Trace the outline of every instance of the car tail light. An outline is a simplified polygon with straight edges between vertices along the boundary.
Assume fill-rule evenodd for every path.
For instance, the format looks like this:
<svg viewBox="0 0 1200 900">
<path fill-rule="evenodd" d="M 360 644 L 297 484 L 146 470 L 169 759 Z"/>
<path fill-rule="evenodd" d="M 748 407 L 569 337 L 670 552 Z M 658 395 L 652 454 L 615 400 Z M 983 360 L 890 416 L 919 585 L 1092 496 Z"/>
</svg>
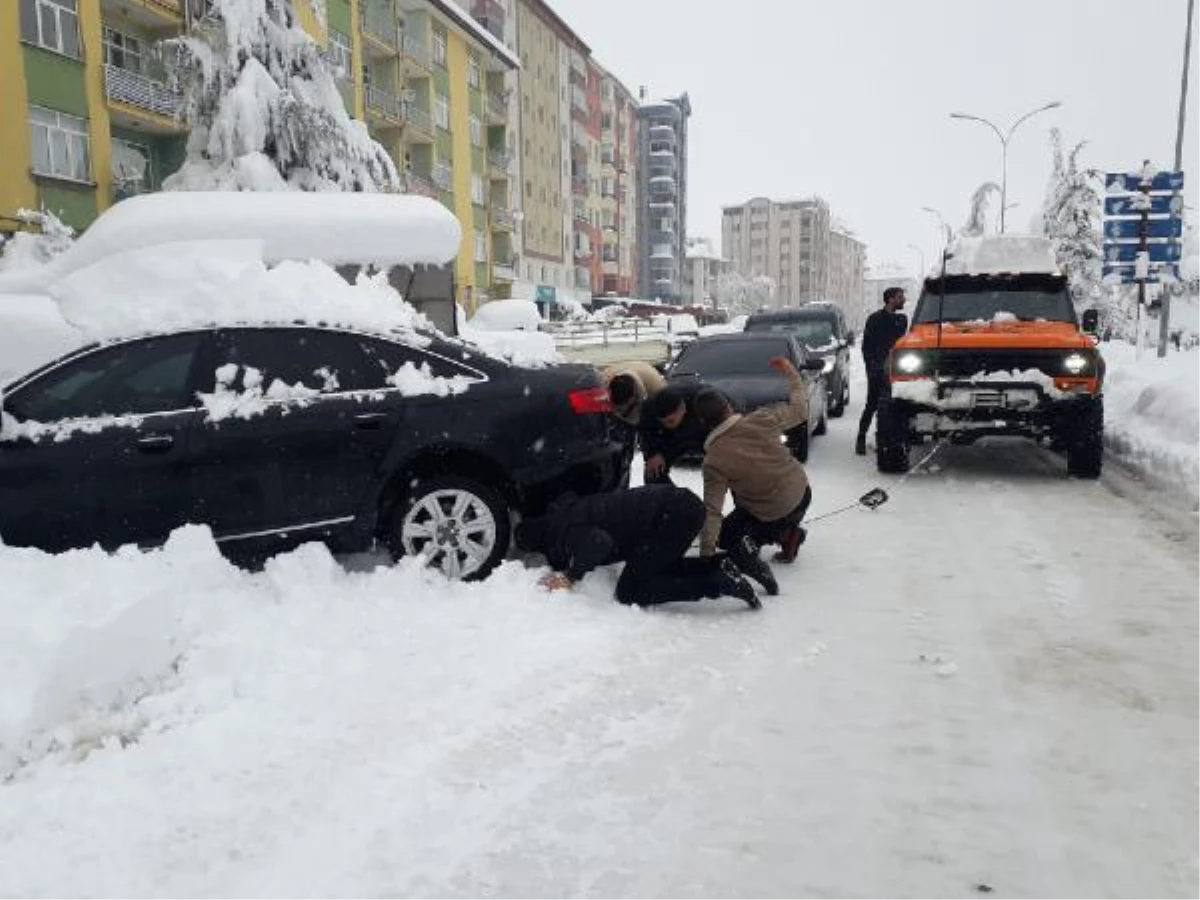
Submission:
<svg viewBox="0 0 1200 900">
<path fill-rule="evenodd" d="M 607 388 L 603 387 L 595 387 L 570 391 L 568 397 L 574 412 L 579 415 L 602 413 L 610 413 L 613 409 Z"/>
</svg>

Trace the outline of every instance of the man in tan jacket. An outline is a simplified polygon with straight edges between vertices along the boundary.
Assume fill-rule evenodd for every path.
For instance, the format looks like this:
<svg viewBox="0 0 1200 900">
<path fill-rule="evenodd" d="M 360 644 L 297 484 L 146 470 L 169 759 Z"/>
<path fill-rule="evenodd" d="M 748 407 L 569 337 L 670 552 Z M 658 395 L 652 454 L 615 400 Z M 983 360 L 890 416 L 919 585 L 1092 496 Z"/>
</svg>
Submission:
<svg viewBox="0 0 1200 900">
<path fill-rule="evenodd" d="M 796 460 L 782 439 L 782 433 L 808 421 L 807 388 L 798 370 L 784 357 L 770 359 L 770 366 L 790 380 L 788 401 L 761 408 L 744 416 L 735 413 L 726 397 L 713 389 L 702 390 L 695 399 L 695 412 L 708 431 L 703 466 L 704 495 L 707 517 L 701 534 L 700 555 L 713 555 L 718 548 L 725 550 L 744 573 L 759 582 L 770 596 L 778 593 L 778 585 L 769 567 L 758 555 L 763 544 L 779 543 L 782 549 L 775 559 L 791 563 L 806 535 L 800 523 L 811 501 L 811 490 L 804 467 Z M 735 508 L 722 522 L 723 506 L 727 490 L 733 493 Z"/>
<path fill-rule="evenodd" d="M 615 416 L 635 427 L 639 424 L 642 408 L 646 401 L 661 393 L 666 387 L 666 380 L 651 364 L 641 361 L 633 361 L 608 367 L 601 374 L 603 383 L 609 390 Z"/>
</svg>

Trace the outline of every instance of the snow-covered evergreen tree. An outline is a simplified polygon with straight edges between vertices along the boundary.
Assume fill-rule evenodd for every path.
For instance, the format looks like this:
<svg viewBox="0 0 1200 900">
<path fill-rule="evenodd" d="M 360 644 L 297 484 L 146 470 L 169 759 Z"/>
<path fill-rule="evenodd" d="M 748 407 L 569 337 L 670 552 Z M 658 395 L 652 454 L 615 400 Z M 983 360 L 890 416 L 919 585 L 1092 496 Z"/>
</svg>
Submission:
<svg viewBox="0 0 1200 900">
<path fill-rule="evenodd" d="M 726 310 L 732 316 L 748 314 L 762 307 L 770 305 L 775 289 L 775 281 L 769 277 L 762 275 L 748 277 L 735 271 L 730 271 L 719 274 L 714 292 L 718 305 Z"/>
<path fill-rule="evenodd" d="M 191 34 L 167 43 L 177 57 L 176 76 L 184 96 L 183 118 L 191 130 L 184 165 L 163 183 L 167 190 L 307 190 L 379 191 L 399 189 L 396 167 L 382 146 L 371 138 L 364 124 L 348 116 L 331 67 L 316 44 L 298 25 L 291 0 L 212 0 L 210 11 Z"/>
<path fill-rule="evenodd" d="M 964 237 L 978 237 L 984 235 L 986 231 L 986 222 L 990 195 L 994 193 L 1000 193 L 1000 187 L 993 182 L 986 182 L 976 189 L 972 196 L 970 210 L 967 220 L 960 233 Z"/>
<path fill-rule="evenodd" d="M 1103 199 L 1101 183 L 1096 173 L 1079 168 L 1079 155 L 1086 142 L 1077 143 L 1069 152 L 1065 152 L 1061 132 L 1056 128 L 1051 130 L 1052 170 L 1041 217 L 1043 234 L 1054 243 L 1059 263 L 1068 275 L 1073 302 L 1078 311 L 1094 307 L 1100 311 L 1102 320 L 1110 318 L 1119 302 L 1114 295 L 1119 292 L 1104 291 L 1102 283 L 1103 247 L 1102 225 Z"/>
</svg>

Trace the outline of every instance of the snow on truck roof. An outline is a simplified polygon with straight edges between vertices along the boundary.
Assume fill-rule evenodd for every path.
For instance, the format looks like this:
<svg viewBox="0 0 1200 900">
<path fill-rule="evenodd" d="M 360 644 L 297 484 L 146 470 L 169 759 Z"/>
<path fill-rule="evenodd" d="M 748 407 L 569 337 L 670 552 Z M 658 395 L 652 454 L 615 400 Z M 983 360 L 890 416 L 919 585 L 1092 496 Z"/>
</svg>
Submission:
<svg viewBox="0 0 1200 900">
<path fill-rule="evenodd" d="M 355 264 L 402 265 L 422 264 L 443 265 L 455 259 L 463 235 L 456 217 L 435 200 L 419 196 L 370 193 L 304 192 L 160 192 L 132 197 L 117 204 L 102 214 L 71 248 L 46 267 L 0 276 L 0 293 L 45 291 L 51 283 L 116 254 L 173 243 L 248 241 L 259 242 L 262 261 L 272 263 L 288 260 L 318 260 L 332 265 Z"/>
<path fill-rule="evenodd" d="M 983 236 L 959 237 L 948 247 L 951 254 L 947 261 L 945 269 L 947 275 L 982 275 L 1012 273 L 1056 274 L 1060 272 L 1052 242 L 1044 237 L 1022 234 L 999 234 Z M 937 276 L 940 272 L 930 272 L 930 276 Z"/>
</svg>

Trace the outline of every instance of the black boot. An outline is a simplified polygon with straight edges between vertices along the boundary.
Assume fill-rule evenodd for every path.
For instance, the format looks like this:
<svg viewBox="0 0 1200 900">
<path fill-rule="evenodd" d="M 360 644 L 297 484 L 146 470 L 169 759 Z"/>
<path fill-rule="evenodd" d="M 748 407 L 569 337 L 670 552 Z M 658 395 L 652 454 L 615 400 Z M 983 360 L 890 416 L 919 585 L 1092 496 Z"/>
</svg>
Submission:
<svg viewBox="0 0 1200 900">
<path fill-rule="evenodd" d="M 866 445 L 866 436 L 864 433 L 860 433 L 857 437 L 855 445 L 855 453 L 860 456 L 865 456 L 867 452 Z"/>
<path fill-rule="evenodd" d="M 778 584 L 768 564 L 759 557 L 759 546 L 748 536 L 743 536 L 730 551 L 731 557 L 739 569 L 746 575 L 760 583 L 769 596 L 776 596 L 779 592 Z"/>
<path fill-rule="evenodd" d="M 743 600 L 749 608 L 754 610 L 761 609 L 761 603 L 757 597 L 753 587 L 737 567 L 732 560 L 727 557 L 720 561 L 718 568 L 718 589 L 721 596 L 733 596 Z"/>
</svg>

